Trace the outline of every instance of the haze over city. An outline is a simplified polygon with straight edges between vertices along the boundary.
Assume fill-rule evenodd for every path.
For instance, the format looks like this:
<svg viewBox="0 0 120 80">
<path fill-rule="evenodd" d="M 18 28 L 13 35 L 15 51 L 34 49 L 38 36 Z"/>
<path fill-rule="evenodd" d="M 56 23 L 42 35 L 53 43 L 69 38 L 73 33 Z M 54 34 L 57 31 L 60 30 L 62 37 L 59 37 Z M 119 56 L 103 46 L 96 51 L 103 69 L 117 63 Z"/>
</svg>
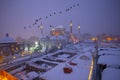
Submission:
<svg viewBox="0 0 120 80">
<path fill-rule="evenodd" d="M 120 80 L 120 0 L 0 0 L 0 80 Z"/>
<path fill-rule="evenodd" d="M 61 25 L 65 27 L 68 32 L 69 30 L 69 24 L 72 19 L 73 25 L 73 31 L 74 33 L 78 33 L 77 30 L 77 26 L 80 25 L 81 27 L 80 31 L 82 32 L 80 33 L 89 33 L 93 35 L 104 33 L 111 34 L 120 34 L 119 30 L 120 30 L 120 6 L 120 1 L 118 0 L 75 0 L 32 0 L 0 0 L 0 37 L 2 37 L 7 33 L 8 33 L 13 37 L 15 38 L 19 36 L 24 38 L 28 38 L 31 36 L 35 36 L 40 37 L 40 29 L 38 28 L 38 24 L 39 25 L 42 23 L 44 27 L 43 26 L 44 35 L 50 34 L 49 33 L 51 29 L 50 25 L 52 25 L 54 27 Z M 36 19 L 38 19 L 41 18 L 43 19 L 37 23 L 37 24 L 33 26 L 34 23 Z M 69 7 L 69 11 L 66 12 L 65 10 L 68 9 Z M 56 12 L 55 16 L 54 13 L 54 12 Z M 76 5 L 79 4 L 79 6 Z M 47 15 L 47 19 L 46 17 Z"/>
</svg>

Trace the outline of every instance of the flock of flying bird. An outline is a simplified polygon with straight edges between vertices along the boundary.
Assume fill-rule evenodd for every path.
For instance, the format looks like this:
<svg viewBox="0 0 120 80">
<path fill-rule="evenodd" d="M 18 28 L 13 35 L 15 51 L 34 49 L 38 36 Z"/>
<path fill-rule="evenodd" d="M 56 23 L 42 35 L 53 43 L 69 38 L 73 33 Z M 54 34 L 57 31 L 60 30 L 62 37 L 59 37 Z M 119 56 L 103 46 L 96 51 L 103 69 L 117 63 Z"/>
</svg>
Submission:
<svg viewBox="0 0 120 80">
<path fill-rule="evenodd" d="M 64 12 L 68 12 L 72 9 L 80 5 L 79 4 L 78 2 L 77 4 L 75 4 L 71 6 L 70 7 L 65 9 L 64 11 L 54 12 L 53 13 L 48 15 L 49 16 L 41 17 L 35 20 L 35 22 L 31 25 L 27 26 L 29 27 L 24 27 L 24 29 L 31 28 L 33 26 L 37 25 L 38 29 L 40 26 L 39 27 L 38 22 L 43 20 L 45 17 L 46 19 L 53 16 L 57 14 L 62 14 Z M 51 25 L 48 27 L 53 27 Z"/>
</svg>

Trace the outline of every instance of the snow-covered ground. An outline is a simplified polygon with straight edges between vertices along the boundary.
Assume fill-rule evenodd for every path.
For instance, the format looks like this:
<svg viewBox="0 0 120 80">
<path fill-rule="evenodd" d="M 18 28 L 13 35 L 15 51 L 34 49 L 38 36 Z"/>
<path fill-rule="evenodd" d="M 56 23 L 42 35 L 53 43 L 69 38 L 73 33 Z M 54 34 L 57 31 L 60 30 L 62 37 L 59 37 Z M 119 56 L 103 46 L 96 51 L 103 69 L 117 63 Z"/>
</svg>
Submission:
<svg viewBox="0 0 120 80">
<path fill-rule="evenodd" d="M 47 80 L 87 80 L 88 78 L 89 72 L 90 70 L 91 60 L 85 61 L 87 60 L 82 60 L 80 59 L 80 55 L 78 56 L 74 59 L 70 62 L 72 62 L 78 64 L 76 65 L 70 65 L 69 62 L 59 64 L 59 65 L 49 71 L 44 74 L 39 77 L 41 77 L 45 78 Z M 72 72 L 70 73 L 64 73 L 63 68 L 67 66 L 67 67 L 71 67 L 72 68 Z"/>
<path fill-rule="evenodd" d="M 95 50 L 93 44 L 92 47 L 89 43 L 89 46 L 87 43 L 86 47 L 83 43 L 82 45 L 77 44 L 72 45 L 74 46 L 69 45 L 71 46 L 67 46 L 67 48 L 63 50 L 57 51 L 57 52 L 46 55 L 40 58 L 33 59 L 31 62 L 39 61 L 40 60 L 52 63 L 57 63 L 54 61 L 48 61 L 42 58 L 45 58 L 47 56 L 48 58 L 57 59 L 61 59 L 65 60 L 66 58 L 66 62 L 62 63 L 61 62 L 57 62 L 58 65 L 49 70 L 43 74 L 39 74 L 40 76 L 38 77 L 42 78 L 41 77 L 47 80 L 81 80 L 79 79 L 83 80 L 87 80 L 89 75 L 90 70 L 90 66 L 93 66 L 91 65 L 92 59 L 92 52 L 96 51 Z M 77 53 L 76 55 L 70 58 L 67 57 L 70 56 L 66 54 L 60 55 L 59 55 L 56 57 L 51 56 L 59 53 L 61 52 L 71 52 Z M 70 73 L 64 73 L 64 67 L 68 67 L 72 68 L 72 72 Z M 89 60 L 83 59 L 85 58 L 80 58 L 82 55 L 83 57 L 83 55 L 89 58 Z M 75 64 L 77 65 L 71 65 L 70 62 Z M 32 65 L 34 65 L 33 63 Z M 68 50 L 69 48 L 69 51 Z M 85 53 L 82 53 L 83 52 Z"/>
<path fill-rule="evenodd" d="M 29 59 L 31 60 L 25 62 L 25 64 L 24 65 L 14 69 L 9 73 L 14 73 L 14 76 L 18 77 L 19 79 L 28 80 L 32 80 L 32 79 L 37 77 L 40 78 L 45 78 L 45 80 L 88 80 L 89 74 L 92 78 L 92 75 L 90 75 L 90 70 L 92 65 L 91 65 L 93 58 L 92 60 L 92 55 L 95 51 L 95 45 L 92 43 L 82 43 L 78 44 L 71 44 L 66 46 L 63 50 L 59 50 L 53 53 L 49 53 L 46 55 L 39 57 L 35 56 L 31 57 L 31 56 L 29 57 L 33 59 Z M 68 68 L 72 70 L 71 73 L 66 73 L 64 72 L 64 68 Z M 46 71 L 44 72 L 37 71 L 35 70 L 34 72 L 33 68 L 38 69 L 46 69 Z M 27 56 L 25 59 L 25 57 L 21 59 L 19 59 L 12 62 L 15 62 L 24 61 L 24 59 L 26 60 Z M 49 58 L 53 59 L 53 61 L 44 59 L 45 58 Z M 32 68 L 28 67 L 30 69 L 27 69 L 27 66 L 32 66 L 30 67 Z M 34 76 L 35 73 L 38 76 Z M 63 62 L 60 61 L 63 60 Z M 63 53 L 60 52 L 65 52 Z M 52 65 L 54 66 L 51 66 Z"/>
</svg>

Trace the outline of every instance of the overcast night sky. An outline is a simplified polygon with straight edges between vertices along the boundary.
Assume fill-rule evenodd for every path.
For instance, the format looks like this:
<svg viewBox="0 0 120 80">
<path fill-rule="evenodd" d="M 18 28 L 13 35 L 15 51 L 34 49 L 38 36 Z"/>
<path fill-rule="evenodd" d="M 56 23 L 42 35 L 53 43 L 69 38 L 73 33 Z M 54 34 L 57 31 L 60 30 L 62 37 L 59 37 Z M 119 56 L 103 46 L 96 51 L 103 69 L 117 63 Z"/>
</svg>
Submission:
<svg viewBox="0 0 120 80">
<path fill-rule="evenodd" d="M 73 32 L 77 33 L 77 27 L 80 23 L 81 29 L 81 33 L 89 33 L 93 34 L 93 35 L 102 33 L 115 34 L 120 34 L 120 0 L 0 0 L 0 38 L 4 36 L 7 32 L 8 33 L 13 37 L 22 36 L 20 37 L 27 38 L 31 36 L 40 36 L 40 30 L 37 26 L 41 24 L 41 21 L 44 27 L 44 35 L 47 35 L 49 32 L 51 28 L 50 25 L 55 26 L 59 25 L 63 25 L 66 29 L 68 32 L 69 28 L 69 23 L 71 19 L 73 22 Z M 42 18 L 41 20 L 37 22 L 37 25 L 32 26 L 36 19 L 40 19 L 38 18 Z M 67 12 L 64 10 L 71 7 L 72 6 L 72 9 L 71 9 Z M 60 10 L 63 13 L 59 14 Z M 77 6 L 77 3 L 79 3 L 79 6 Z M 56 12 L 55 16 L 54 13 L 54 12 Z M 74 8 L 73 6 L 74 4 L 75 6 Z M 29 27 L 30 25 L 31 27 L 31 28 Z M 26 27 L 26 29 L 23 28 Z M 47 16 L 48 18 L 45 17 Z M 51 17 L 50 15 L 51 13 Z"/>
</svg>

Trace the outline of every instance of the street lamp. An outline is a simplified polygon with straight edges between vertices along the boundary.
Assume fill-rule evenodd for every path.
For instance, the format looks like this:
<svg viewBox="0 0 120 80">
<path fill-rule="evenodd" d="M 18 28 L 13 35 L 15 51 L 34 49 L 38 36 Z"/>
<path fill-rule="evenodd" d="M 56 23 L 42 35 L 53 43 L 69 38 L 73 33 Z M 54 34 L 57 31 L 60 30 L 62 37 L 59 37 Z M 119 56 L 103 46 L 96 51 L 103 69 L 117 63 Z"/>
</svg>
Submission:
<svg viewBox="0 0 120 80">
<path fill-rule="evenodd" d="M 56 29 L 52 28 L 52 32 L 53 31 Z"/>
<path fill-rule="evenodd" d="M 72 34 L 72 29 L 73 23 L 72 25 L 72 20 L 71 20 L 69 25 L 70 27 L 70 31 Z"/>
<path fill-rule="evenodd" d="M 13 59 L 16 59 L 15 55 L 14 57 L 13 55 Z"/>
</svg>

